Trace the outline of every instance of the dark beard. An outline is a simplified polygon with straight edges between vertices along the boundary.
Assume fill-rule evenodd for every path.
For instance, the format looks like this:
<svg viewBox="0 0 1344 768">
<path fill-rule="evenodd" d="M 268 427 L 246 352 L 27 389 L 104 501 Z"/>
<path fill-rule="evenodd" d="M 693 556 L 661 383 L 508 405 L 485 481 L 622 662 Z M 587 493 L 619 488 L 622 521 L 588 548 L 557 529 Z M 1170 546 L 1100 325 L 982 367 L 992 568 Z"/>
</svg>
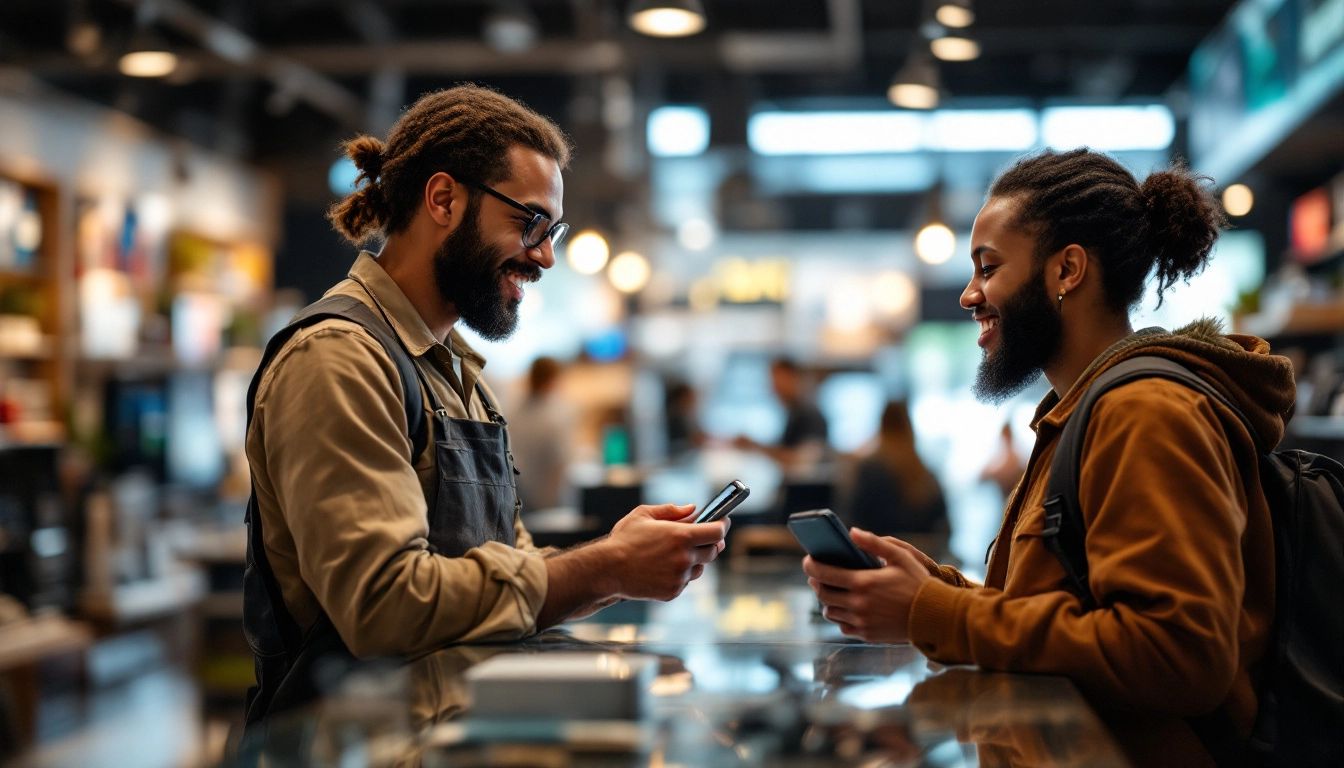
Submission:
<svg viewBox="0 0 1344 768">
<path fill-rule="evenodd" d="M 486 245 L 480 235 L 478 218 L 481 198 L 473 195 L 463 220 L 457 229 L 446 237 L 434 257 L 434 272 L 438 290 L 445 301 L 455 306 L 462 321 L 486 340 L 497 341 L 510 337 L 517 327 L 519 302 L 505 295 L 503 276 L 512 273 L 520 274 L 527 280 L 534 281 L 540 277 L 541 268 L 530 262 L 512 260 L 499 264 L 499 249 Z"/>
<path fill-rule="evenodd" d="M 1057 354 L 1062 338 L 1062 321 L 1045 290 L 1043 264 L 999 309 L 999 342 L 992 352 L 987 350 L 977 372 L 973 392 L 978 399 L 995 404 L 1002 403 L 1020 392 L 1032 383 Z"/>
</svg>

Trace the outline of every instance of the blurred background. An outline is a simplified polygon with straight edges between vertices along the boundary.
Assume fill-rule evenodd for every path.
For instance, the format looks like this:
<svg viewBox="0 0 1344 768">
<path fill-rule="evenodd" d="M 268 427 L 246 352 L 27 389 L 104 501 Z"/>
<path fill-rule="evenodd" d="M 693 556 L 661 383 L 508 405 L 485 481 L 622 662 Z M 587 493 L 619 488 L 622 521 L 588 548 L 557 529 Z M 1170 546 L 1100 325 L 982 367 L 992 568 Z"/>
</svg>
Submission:
<svg viewBox="0 0 1344 768">
<path fill-rule="evenodd" d="M 1207 273 L 1140 308 L 1135 327 L 1221 317 L 1229 329 L 1266 337 L 1296 365 L 1299 399 L 1288 442 L 1339 457 L 1344 436 L 1344 0 L 1023 0 L 632 0 L 8 0 L 0 5 L 0 728 L 0 753 L 24 764 L 125 765 L 127 733 L 141 734 L 133 762 L 149 765 L 212 765 L 240 711 L 252 664 L 241 636 L 242 513 L 249 487 L 243 447 L 246 388 L 268 335 L 345 274 L 355 255 L 322 218 L 356 175 L 337 145 L 360 131 L 383 136 L 403 107 L 423 93 L 466 80 L 491 85 L 556 120 L 578 146 L 566 183 L 565 217 L 574 227 L 555 268 L 527 292 L 517 335 L 497 344 L 472 338 L 514 428 L 528 522 L 542 543 L 563 545 L 595 536 L 640 501 L 702 503 L 735 477 L 754 490 L 735 517 L 729 567 L 750 568 L 753 557 L 793 553 L 780 525 L 788 512 L 826 506 L 868 527 L 904 534 L 976 574 L 1031 444 L 1030 417 L 1044 382 L 1001 407 L 973 399 L 977 328 L 957 301 L 970 272 L 967 234 L 993 175 L 1026 151 L 1086 146 L 1111 153 L 1140 177 L 1178 157 L 1211 178 L 1231 221 Z"/>
</svg>

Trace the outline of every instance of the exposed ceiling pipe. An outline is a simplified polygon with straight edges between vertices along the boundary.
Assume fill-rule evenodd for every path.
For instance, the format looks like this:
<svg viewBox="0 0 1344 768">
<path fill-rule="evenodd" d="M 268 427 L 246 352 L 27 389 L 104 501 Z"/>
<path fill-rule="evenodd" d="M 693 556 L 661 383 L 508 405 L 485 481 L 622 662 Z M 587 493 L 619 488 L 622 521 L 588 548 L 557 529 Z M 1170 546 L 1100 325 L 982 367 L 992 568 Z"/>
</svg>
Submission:
<svg viewBox="0 0 1344 768">
<path fill-rule="evenodd" d="M 398 69 L 406 74 L 475 77 L 528 74 L 602 75 L 624 72 L 640 54 L 642 43 L 628 45 L 614 40 L 588 39 L 541 41 L 522 54 L 504 53 L 472 39 L 452 38 L 439 40 L 369 40 L 367 45 L 300 45 L 274 49 L 272 54 L 258 53 L 250 59 L 226 58 L 225 62 L 212 61 L 207 58 L 186 56 L 198 78 L 218 77 L 241 68 L 263 76 L 266 72 L 265 59 L 281 59 L 330 76 L 355 76 L 386 67 Z M 736 73 L 846 71 L 860 66 L 863 40 L 860 0 L 827 0 L 830 29 L 824 32 L 784 33 L 725 33 L 716 40 L 679 40 L 676 46 L 658 49 L 659 64 L 672 69 L 697 69 L 719 62 Z M 139 0 L 187 7 L 194 15 L 201 16 L 182 0 Z"/>
<path fill-rule="evenodd" d="M 232 26 L 201 12 L 184 0 L 119 0 L 122 4 L 139 9 L 143 7 L 157 20 L 196 41 L 204 48 L 227 63 L 223 74 L 238 74 L 240 70 L 254 72 L 272 80 L 277 89 L 329 115 L 348 127 L 363 129 L 367 125 L 367 116 L 361 99 L 338 83 L 304 64 L 278 53 L 268 52 L 254 39 Z M 198 59 L 194 63 L 202 66 L 206 60 Z"/>
<path fill-rule="evenodd" d="M 720 56 L 730 70 L 741 73 L 816 71 L 845 72 L 860 66 L 862 53 L 862 22 L 860 0 L 828 0 L 827 9 L 830 31 L 823 33 L 728 33 L 721 36 L 719 46 Z"/>
<path fill-rule="evenodd" d="M 367 109 L 367 120 L 370 132 L 380 136 L 385 135 L 395 122 L 405 99 L 406 79 L 405 71 L 387 62 L 371 69 L 369 84 L 369 101 Z M 399 38 L 394 22 L 384 9 L 371 0 L 343 0 L 341 8 L 350 26 L 359 32 L 366 42 L 385 47 L 393 46 Z"/>
</svg>

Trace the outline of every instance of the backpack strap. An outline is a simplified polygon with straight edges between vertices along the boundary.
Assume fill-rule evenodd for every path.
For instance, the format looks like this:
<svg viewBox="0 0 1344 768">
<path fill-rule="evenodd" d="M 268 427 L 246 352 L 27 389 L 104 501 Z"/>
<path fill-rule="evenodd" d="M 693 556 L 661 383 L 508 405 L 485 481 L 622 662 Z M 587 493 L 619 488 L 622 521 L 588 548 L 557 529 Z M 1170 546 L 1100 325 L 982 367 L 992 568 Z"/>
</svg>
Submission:
<svg viewBox="0 0 1344 768">
<path fill-rule="evenodd" d="M 1091 411 L 1099 398 L 1111 389 L 1139 379 L 1162 378 L 1177 382 L 1212 398 L 1226 406 L 1254 433 L 1253 427 L 1240 408 L 1215 387 L 1186 367 L 1167 358 L 1145 355 L 1127 359 L 1106 370 L 1091 384 L 1065 425 L 1052 460 L 1046 495 L 1043 535 L 1045 545 L 1062 565 L 1074 591 L 1082 600 L 1086 611 L 1098 607 L 1088 582 L 1089 572 L 1085 548 L 1085 524 L 1078 497 L 1084 439 Z M 1228 713 L 1221 707 L 1210 713 L 1185 719 L 1219 767 L 1246 764 L 1248 757 L 1238 746 L 1244 743 Z"/>
<path fill-rule="evenodd" d="M 345 295 L 332 295 L 319 300 L 299 312 L 290 323 L 269 341 L 257 374 L 266 369 L 274 357 L 289 339 L 300 330 L 328 319 L 344 319 L 358 324 L 372 335 L 382 346 L 397 369 L 405 407 L 409 437 L 412 444 L 412 461 L 424 451 L 428 441 L 428 430 L 424 415 L 421 376 L 410 355 L 386 318 L 377 314 L 358 298 Z M 249 390 L 247 404 L 247 420 L 250 425 L 254 408 L 256 391 L 262 376 L 256 375 Z"/>
<path fill-rule="evenodd" d="M 1088 585 L 1088 567 L 1085 554 L 1085 524 L 1078 497 L 1083 445 L 1090 414 L 1098 399 L 1113 388 L 1143 378 L 1163 378 L 1177 382 L 1212 398 L 1226 406 L 1250 427 L 1249 423 L 1240 409 L 1215 387 L 1184 366 L 1167 358 L 1152 356 L 1139 356 L 1125 360 L 1106 370 L 1091 384 L 1077 407 L 1065 424 L 1052 461 L 1047 487 L 1043 533 L 1047 548 L 1059 559 L 1072 585 L 1089 610 L 1097 605 Z"/>
</svg>

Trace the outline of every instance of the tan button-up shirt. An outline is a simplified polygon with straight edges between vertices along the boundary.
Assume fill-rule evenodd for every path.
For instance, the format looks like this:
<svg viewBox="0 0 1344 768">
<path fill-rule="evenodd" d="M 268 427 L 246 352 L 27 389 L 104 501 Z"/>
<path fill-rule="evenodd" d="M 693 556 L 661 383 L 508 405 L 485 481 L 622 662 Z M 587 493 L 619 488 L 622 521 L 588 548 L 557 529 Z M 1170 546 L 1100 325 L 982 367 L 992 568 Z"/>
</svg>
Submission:
<svg viewBox="0 0 1344 768">
<path fill-rule="evenodd" d="M 427 502 L 437 478 L 432 439 L 423 454 L 412 457 L 398 372 L 379 342 L 355 322 L 327 319 L 298 332 L 278 352 L 258 385 L 255 408 L 246 443 L 266 551 L 288 609 L 302 628 L 310 626 L 324 610 L 351 651 L 358 656 L 419 653 L 451 642 L 513 639 L 532 633 L 547 592 L 546 567 L 520 520 L 515 520 L 516 548 L 492 541 L 453 559 L 429 551 Z M 327 293 L 354 296 L 376 310 L 381 308 L 452 418 L 490 419 L 476 389 L 485 361 L 453 330 L 447 346 L 437 340 L 412 304 L 371 253 L 360 254 L 348 277 Z M 424 398 L 427 428 L 433 424 L 429 397 Z M 461 377 L 454 371 L 453 354 L 460 356 Z"/>
</svg>

